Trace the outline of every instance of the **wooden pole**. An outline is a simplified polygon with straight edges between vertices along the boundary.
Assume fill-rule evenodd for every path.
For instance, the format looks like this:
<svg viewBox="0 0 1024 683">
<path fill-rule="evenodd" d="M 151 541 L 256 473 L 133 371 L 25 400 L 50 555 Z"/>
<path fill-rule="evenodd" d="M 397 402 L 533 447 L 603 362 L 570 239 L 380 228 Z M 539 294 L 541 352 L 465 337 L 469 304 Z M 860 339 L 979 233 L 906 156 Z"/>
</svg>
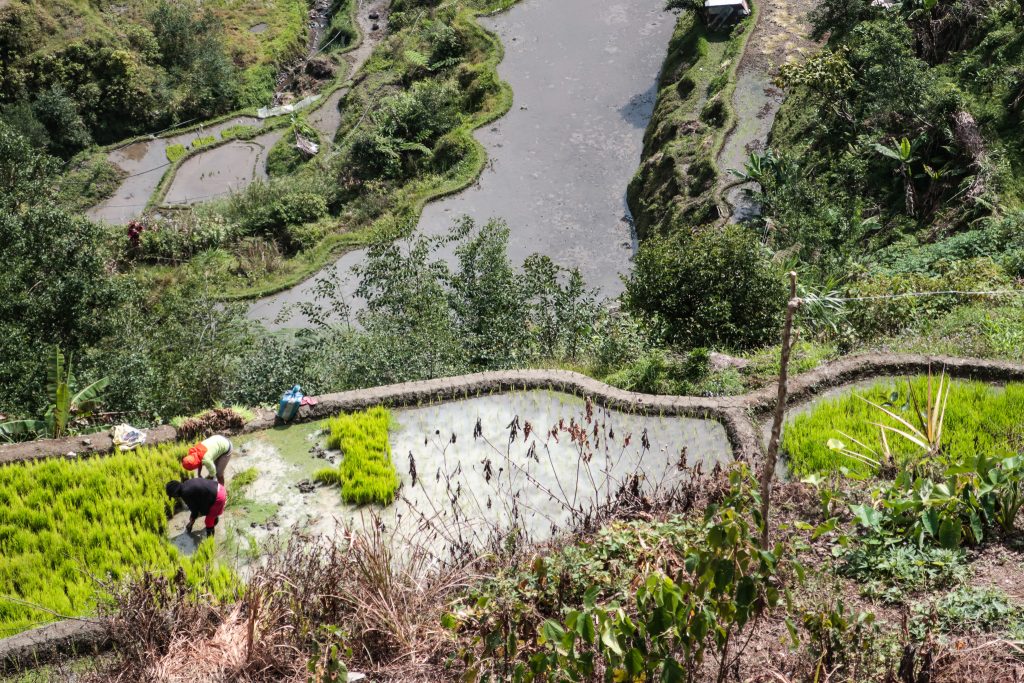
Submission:
<svg viewBox="0 0 1024 683">
<path fill-rule="evenodd" d="M 770 438 L 760 477 L 761 509 L 762 532 L 761 537 L 761 547 L 767 551 L 769 540 L 769 525 L 768 521 L 773 480 L 775 475 L 781 430 L 785 414 L 788 390 L 787 386 L 789 361 L 793 343 L 792 336 L 793 318 L 801 303 L 796 295 L 797 273 L 792 271 L 788 274 L 790 281 L 790 297 L 787 305 L 782 337 L 781 357 L 777 401 L 775 408 Z"/>
</svg>

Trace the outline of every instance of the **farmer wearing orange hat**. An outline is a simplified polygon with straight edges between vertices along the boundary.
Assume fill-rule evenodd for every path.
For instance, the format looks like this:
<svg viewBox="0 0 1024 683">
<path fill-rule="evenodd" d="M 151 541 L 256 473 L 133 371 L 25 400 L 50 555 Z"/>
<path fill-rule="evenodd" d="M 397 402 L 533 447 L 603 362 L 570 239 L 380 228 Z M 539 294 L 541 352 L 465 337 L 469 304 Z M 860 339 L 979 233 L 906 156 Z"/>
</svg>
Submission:
<svg viewBox="0 0 1024 683">
<path fill-rule="evenodd" d="M 214 435 L 191 447 L 182 461 L 182 466 L 189 471 L 199 470 L 201 466 L 207 471 L 207 478 L 215 477 L 219 484 L 224 485 L 225 481 L 224 474 L 232 453 L 232 444 L 226 437 L 219 435 Z"/>
</svg>

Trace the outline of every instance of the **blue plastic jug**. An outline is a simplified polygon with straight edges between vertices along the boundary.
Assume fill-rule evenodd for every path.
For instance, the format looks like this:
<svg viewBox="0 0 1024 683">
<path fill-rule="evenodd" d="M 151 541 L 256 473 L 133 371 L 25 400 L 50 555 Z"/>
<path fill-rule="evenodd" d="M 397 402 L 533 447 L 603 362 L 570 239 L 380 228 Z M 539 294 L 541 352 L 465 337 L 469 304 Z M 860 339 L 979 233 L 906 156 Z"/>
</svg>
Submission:
<svg viewBox="0 0 1024 683">
<path fill-rule="evenodd" d="M 289 422 L 297 415 L 304 395 L 303 394 L 300 385 L 294 385 L 291 390 L 285 392 L 282 396 L 277 413 L 278 418 L 285 422 Z"/>
</svg>

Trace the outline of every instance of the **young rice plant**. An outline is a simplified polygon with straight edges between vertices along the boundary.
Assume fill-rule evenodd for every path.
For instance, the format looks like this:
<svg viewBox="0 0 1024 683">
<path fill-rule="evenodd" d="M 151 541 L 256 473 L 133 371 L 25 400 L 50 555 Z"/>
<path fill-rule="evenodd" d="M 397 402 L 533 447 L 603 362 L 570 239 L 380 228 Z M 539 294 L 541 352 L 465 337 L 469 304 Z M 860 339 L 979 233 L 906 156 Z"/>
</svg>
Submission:
<svg viewBox="0 0 1024 683">
<path fill-rule="evenodd" d="M 347 503 L 359 505 L 374 503 L 386 506 L 393 502 L 400 484 L 398 474 L 392 460 L 388 435 L 391 416 L 386 408 L 376 407 L 363 412 L 336 416 L 327 422 L 329 433 L 327 444 L 329 448 L 342 450 L 342 460 L 338 468 L 326 468 L 316 472 L 315 479 L 322 483 L 340 485 L 343 500 Z"/>
<path fill-rule="evenodd" d="M 212 566 L 213 543 L 205 543 L 193 558 L 182 558 L 166 537 L 171 503 L 164 491 L 165 482 L 180 477 L 184 445 L 160 445 L 104 457 L 72 461 L 58 459 L 0 467 L 0 580 L 0 639 L 62 616 L 79 616 L 92 611 L 99 589 L 97 580 L 120 579 L 136 569 L 172 572 L 183 566 L 190 582 L 198 588 L 225 597 L 235 586 L 234 574 L 227 568 Z"/>
<path fill-rule="evenodd" d="M 881 406 L 909 423 L 918 424 L 915 410 L 921 411 L 925 420 L 928 401 L 928 377 L 919 377 L 907 382 L 885 381 L 820 404 L 810 412 L 798 415 L 784 428 L 783 445 L 792 472 L 798 476 L 832 472 L 845 468 L 855 473 L 868 474 L 874 470 L 872 465 L 836 450 L 837 440 L 850 449 L 862 450 L 856 441 L 874 448 L 880 443 L 880 424 L 886 425 L 886 438 L 897 466 L 919 454 L 921 449 L 909 440 L 893 435 L 893 429 L 906 431 L 907 427 L 875 406 Z M 948 390 L 940 444 L 936 455 L 947 464 L 959 464 L 981 455 L 1000 460 L 1014 454 L 1024 420 L 1024 384 L 1013 383 L 1000 390 L 980 381 L 948 381 Z M 933 390 L 939 380 L 932 377 Z"/>
</svg>

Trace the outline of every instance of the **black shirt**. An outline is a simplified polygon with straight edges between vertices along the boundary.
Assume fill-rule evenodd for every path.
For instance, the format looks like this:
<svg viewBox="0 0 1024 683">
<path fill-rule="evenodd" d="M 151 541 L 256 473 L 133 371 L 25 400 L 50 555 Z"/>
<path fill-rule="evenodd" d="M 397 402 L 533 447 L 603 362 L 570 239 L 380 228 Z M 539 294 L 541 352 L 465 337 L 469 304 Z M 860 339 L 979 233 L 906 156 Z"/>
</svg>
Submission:
<svg viewBox="0 0 1024 683">
<path fill-rule="evenodd" d="M 193 514 L 197 516 L 205 516 L 216 501 L 218 490 L 218 481 L 204 478 L 205 477 L 196 477 L 187 480 L 180 485 L 179 495 Z"/>
</svg>

